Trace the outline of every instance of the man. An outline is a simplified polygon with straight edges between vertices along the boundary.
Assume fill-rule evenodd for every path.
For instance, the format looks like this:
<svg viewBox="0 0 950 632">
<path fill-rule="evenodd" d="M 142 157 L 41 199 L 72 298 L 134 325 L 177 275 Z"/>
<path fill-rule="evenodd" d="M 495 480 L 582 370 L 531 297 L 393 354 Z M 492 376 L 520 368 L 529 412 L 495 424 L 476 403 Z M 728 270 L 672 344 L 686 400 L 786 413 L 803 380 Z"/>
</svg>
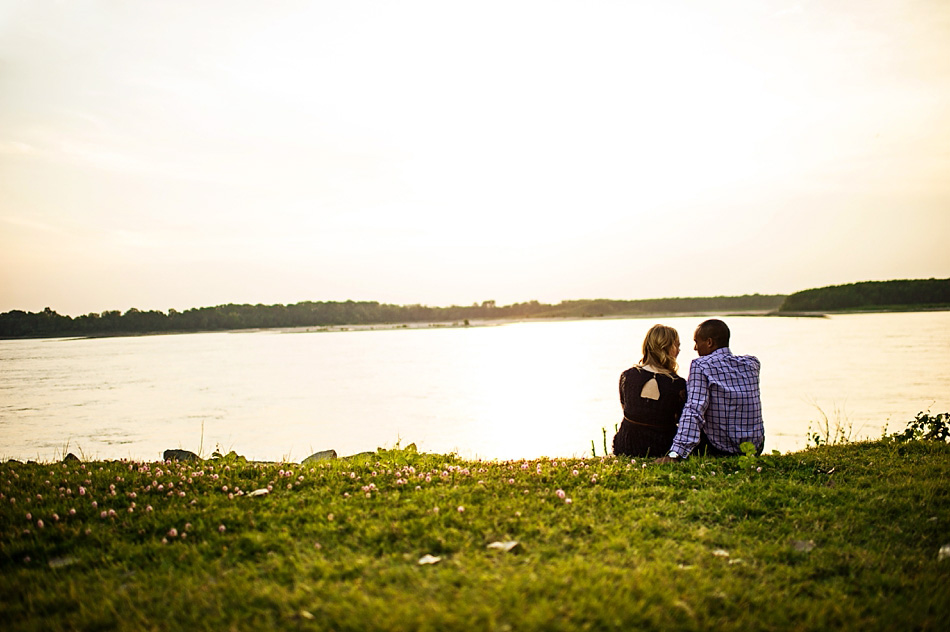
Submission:
<svg viewBox="0 0 950 632">
<path fill-rule="evenodd" d="M 671 463 L 685 458 L 692 452 L 714 456 L 741 455 L 740 443 L 751 442 L 760 453 L 764 443 L 764 434 L 759 383 L 760 361 L 753 356 L 734 356 L 729 349 L 730 332 L 724 321 L 713 319 L 701 323 L 694 334 L 695 349 L 700 357 L 691 362 L 687 384 L 687 398 L 670 451 L 666 457 L 658 459 L 657 463 Z"/>
</svg>

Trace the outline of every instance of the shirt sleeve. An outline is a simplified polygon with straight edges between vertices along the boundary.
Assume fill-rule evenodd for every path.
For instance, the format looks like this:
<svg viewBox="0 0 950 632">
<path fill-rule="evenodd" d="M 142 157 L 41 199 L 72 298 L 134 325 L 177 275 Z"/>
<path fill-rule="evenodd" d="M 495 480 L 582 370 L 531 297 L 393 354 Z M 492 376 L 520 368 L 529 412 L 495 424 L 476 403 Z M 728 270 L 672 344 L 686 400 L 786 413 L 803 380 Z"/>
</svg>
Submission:
<svg viewBox="0 0 950 632">
<path fill-rule="evenodd" d="M 709 378 L 700 366 L 691 366 L 687 382 L 687 399 L 680 417 L 677 433 L 670 449 L 685 458 L 700 442 L 700 433 L 704 425 L 704 416 L 709 404 Z"/>
</svg>

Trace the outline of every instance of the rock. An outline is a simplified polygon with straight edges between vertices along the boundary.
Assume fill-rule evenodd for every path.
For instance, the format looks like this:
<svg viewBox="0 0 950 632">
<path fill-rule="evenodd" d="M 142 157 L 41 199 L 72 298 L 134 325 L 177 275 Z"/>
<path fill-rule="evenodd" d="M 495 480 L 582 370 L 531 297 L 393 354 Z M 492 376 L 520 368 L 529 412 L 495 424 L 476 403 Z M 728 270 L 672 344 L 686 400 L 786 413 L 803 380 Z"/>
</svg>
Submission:
<svg viewBox="0 0 950 632">
<path fill-rule="evenodd" d="M 236 451 L 232 450 L 227 454 L 222 456 L 219 451 L 215 451 L 212 455 L 212 460 L 224 463 L 235 464 L 246 463 L 247 461 L 246 457 L 239 455 Z"/>
<path fill-rule="evenodd" d="M 375 457 L 377 453 L 370 451 L 366 451 L 344 457 L 343 458 L 349 459 L 360 458 L 371 457 Z"/>
<path fill-rule="evenodd" d="M 73 565 L 79 563 L 79 559 L 73 556 L 66 556 L 50 559 L 48 562 L 49 567 L 54 569 L 61 568 Z"/>
<path fill-rule="evenodd" d="M 302 460 L 301 464 L 307 464 L 312 462 L 324 460 L 329 459 L 333 459 L 337 458 L 337 454 L 335 450 L 331 449 L 317 452 L 306 458 Z"/>
<path fill-rule="evenodd" d="M 64 458 L 63 463 L 72 461 L 79 462 L 80 460 L 77 456 L 72 453 L 68 453 Z"/>
<path fill-rule="evenodd" d="M 201 461 L 200 457 L 196 454 L 187 450 L 173 449 L 168 449 L 163 454 L 163 460 L 168 461 L 190 461 L 197 462 Z"/>
<path fill-rule="evenodd" d="M 509 552 L 519 546 L 519 542 L 515 541 L 496 541 L 487 545 L 487 548 L 492 549 Z"/>
</svg>

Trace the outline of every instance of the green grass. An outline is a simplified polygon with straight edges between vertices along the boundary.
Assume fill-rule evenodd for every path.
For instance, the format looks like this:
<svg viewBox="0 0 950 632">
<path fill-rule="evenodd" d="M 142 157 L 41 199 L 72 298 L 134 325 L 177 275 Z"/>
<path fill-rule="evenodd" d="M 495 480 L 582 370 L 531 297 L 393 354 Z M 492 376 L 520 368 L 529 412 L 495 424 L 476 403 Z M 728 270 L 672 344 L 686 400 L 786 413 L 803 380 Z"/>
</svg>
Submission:
<svg viewBox="0 0 950 632">
<path fill-rule="evenodd" d="M 939 630 L 950 617 L 950 559 L 938 560 L 938 550 L 950 541 L 950 447 L 942 441 L 878 442 L 818 447 L 798 453 L 754 459 L 700 459 L 664 466 L 613 458 L 483 462 L 397 450 L 306 466 L 209 462 L 194 465 L 130 462 L 31 464 L 8 463 L 0 466 L 0 618 L 6 630 L 229 630 L 286 629 L 343 630 L 553 630 L 600 629 L 763 630 Z M 487 548 L 489 542 L 516 539 L 520 545 L 508 553 Z M 426 554 L 442 557 L 436 565 L 417 564 Z M 273 491 L 257 498 L 246 493 L 270 485 Z"/>
</svg>

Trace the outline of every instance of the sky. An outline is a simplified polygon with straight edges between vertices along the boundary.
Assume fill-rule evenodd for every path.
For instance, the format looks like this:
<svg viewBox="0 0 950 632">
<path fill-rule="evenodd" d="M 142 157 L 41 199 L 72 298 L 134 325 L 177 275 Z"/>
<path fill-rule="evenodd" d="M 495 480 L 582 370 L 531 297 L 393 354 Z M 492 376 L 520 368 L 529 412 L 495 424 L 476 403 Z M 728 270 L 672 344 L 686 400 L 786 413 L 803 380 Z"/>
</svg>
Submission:
<svg viewBox="0 0 950 632">
<path fill-rule="evenodd" d="M 52 309 L 71 316 L 117 309 L 179 309 L 222 304 L 354 300 L 437 306 L 601 298 L 621 299 L 779 293 L 864 280 L 950 278 L 950 1 L 943 0 L 667 0 L 339 1 L 179 0 L 0 0 L 0 311 Z"/>
</svg>

